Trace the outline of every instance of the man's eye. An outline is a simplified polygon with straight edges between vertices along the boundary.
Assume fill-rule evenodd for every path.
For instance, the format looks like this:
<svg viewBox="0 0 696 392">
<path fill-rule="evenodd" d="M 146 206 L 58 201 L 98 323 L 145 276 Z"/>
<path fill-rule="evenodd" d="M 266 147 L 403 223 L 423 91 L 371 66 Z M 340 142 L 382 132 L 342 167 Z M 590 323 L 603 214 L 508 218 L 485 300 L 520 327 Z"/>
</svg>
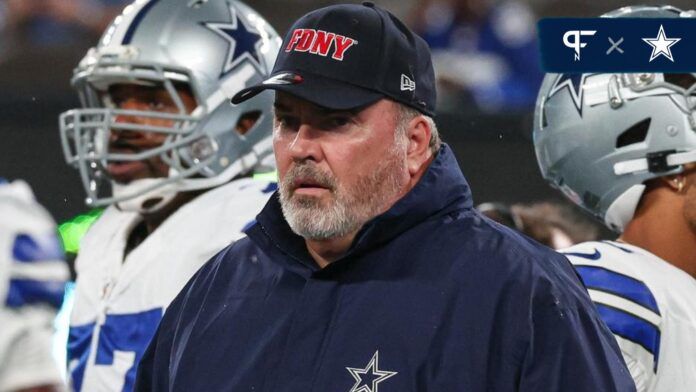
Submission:
<svg viewBox="0 0 696 392">
<path fill-rule="evenodd" d="M 329 123 L 331 127 L 342 127 L 350 123 L 351 122 L 351 118 L 347 116 L 337 116 L 329 119 Z"/>
<path fill-rule="evenodd" d="M 297 123 L 296 119 L 292 117 L 288 116 L 276 116 L 276 121 L 278 125 L 284 128 L 293 128 Z"/>
<path fill-rule="evenodd" d="M 148 103 L 148 106 L 150 110 L 159 111 L 161 111 L 167 108 L 167 106 L 164 102 L 160 101 L 152 101 Z"/>
</svg>

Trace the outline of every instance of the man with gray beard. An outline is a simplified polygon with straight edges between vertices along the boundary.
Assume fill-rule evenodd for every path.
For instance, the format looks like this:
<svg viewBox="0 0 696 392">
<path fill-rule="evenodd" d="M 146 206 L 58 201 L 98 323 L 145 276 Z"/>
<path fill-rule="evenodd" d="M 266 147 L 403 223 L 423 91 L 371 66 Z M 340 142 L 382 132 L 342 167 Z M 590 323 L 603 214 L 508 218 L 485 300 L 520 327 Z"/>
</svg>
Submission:
<svg viewBox="0 0 696 392">
<path fill-rule="evenodd" d="M 281 186 L 246 232 L 248 237 L 223 250 L 198 272 L 170 306 L 138 369 L 137 391 L 315 391 L 319 392 L 528 391 L 634 391 L 634 386 L 613 337 L 601 321 L 568 261 L 562 256 L 481 216 L 472 206 L 472 196 L 450 148 L 440 141 L 434 120 L 436 90 L 428 46 L 390 13 L 368 2 L 361 5 L 336 5 L 317 10 L 300 18 L 287 33 L 270 79 L 240 92 L 232 101 L 238 103 L 267 88 L 276 90 L 273 144 Z"/>
<path fill-rule="evenodd" d="M 408 178 L 405 155 L 408 145 L 407 128 L 411 120 L 419 116 L 418 112 L 402 104 L 385 100 L 370 108 L 363 115 L 374 113 L 380 116 L 393 111 L 396 123 L 379 124 L 379 129 L 367 128 L 375 126 L 366 122 L 356 127 L 360 132 L 375 136 L 387 132 L 383 136 L 386 141 L 384 148 L 377 151 L 377 158 L 370 167 L 366 167 L 364 171 L 356 170 L 357 161 L 326 156 L 329 170 L 325 170 L 315 159 L 305 157 L 300 146 L 295 146 L 292 151 L 279 145 L 288 141 L 279 137 L 290 133 L 290 137 L 298 130 L 286 129 L 286 121 L 299 109 L 322 111 L 321 107 L 310 104 L 283 92 L 278 92 L 276 102 L 276 143 L 279 155 L 287 151 L 284 162 L 290 160 L 297 163 L 287 168 L 280 185 L 280 205 L 288 223 L 294 232 L 307 239 L 310 252 L 325 244 L 331 245 L 336 239 L 351 238 L 367 221 L 383 212 L 404 194 L 403 178 Z M 331 169 L 340 170 L 343 165 L 347 173 L 352 171 L 356 179 L 343 177 L 340 183 Z M 435 154 L 440 147 L 439 136 L 435 133 L 430 136 L 432 144 L 426 153 Z M 437 132 L 433 121 L 423 115 L 422 120 L 428 123 L 420 126 Z M 315 253 L 322 268 L 334 260 L 322 258 L 321 253 Z M 340 142 L 337 146 L 342 154 L 347 153 L 346 144 Z M 333 116 L 351 116 L 350 112 L 344 113 L 337 112 Z M 424 164 L 419 166 L 421 173 L 425 168 Z M 372 139 L 366 142 L 373 143 Z"/>
</svg>

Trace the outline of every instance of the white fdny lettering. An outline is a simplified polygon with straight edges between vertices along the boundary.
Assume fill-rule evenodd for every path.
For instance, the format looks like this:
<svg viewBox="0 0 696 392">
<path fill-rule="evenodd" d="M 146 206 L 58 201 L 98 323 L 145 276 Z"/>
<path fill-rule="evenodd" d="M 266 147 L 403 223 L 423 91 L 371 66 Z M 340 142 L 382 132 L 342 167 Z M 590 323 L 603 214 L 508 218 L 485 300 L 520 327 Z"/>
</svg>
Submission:
<svg viewBox="0 0 696 392">
<path fill-rule="evenodd" d="M 307 52 L 326 57 L 331 51 L 331 58 L 342 62 L 345 54 L 350 47 L 359 43 L 354 39 L 346 36 L 320 30 L 310 29 L 295 29 L 292 34 L 285 51 Z"/>
</svg>

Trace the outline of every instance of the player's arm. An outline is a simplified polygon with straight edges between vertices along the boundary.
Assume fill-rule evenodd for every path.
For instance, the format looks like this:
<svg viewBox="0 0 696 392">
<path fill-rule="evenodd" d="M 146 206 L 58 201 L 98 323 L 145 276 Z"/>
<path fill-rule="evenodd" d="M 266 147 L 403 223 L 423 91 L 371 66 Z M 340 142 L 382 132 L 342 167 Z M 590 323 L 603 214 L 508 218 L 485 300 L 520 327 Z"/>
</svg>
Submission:
<svg viewBox="0 0 696 392">
<path fill-rule="evenodd" d="M 62 391 L 62 381 L 51 353 L 52 337 L 52 327 L 50 322 L 40 322 L 46 315 L 28 308 L 18 312 L 6 309 L 0 312 L 4 327 L 11 335 L 4 337 L 12 340 L 5 346 L 4 355 L 0 360 L 2 367 L 0 374 L 0 390 L 5 391 Z"/>
<path fill-rule="evenodd" d="M 571 261 L 586 287 L 595 306 L 604 322 L 615 336 L 629 370 L 635 382 L 638 391 L 647 391 L 654 382 L 658 363 L 661 334 L 662 316 L 656 299 L 649 287 L 642 281 L 620 269 L 620 265 L 607 266 L 596 262 L 591 262 L 575 253 L 566 253 L 567 258 Z"/>
<path fill-rule="evenodd" d="M 63 299 L 65 282 L 68 276 L 63 251 L 57 236 L 55 224 L 48 213 L 34 199 L 30 189 L 25 183 L 19 181 L 0 187 L 0 214 L 4 219 L 0 224 L 0 267 L 5 274 L 2 278 L 4 287 L 0 296 L 0 361 L 0 390 L 18 391 L 29 390 L 63 390 L 63 381 L 52 355 L 53 321 Z"/>
</svg>

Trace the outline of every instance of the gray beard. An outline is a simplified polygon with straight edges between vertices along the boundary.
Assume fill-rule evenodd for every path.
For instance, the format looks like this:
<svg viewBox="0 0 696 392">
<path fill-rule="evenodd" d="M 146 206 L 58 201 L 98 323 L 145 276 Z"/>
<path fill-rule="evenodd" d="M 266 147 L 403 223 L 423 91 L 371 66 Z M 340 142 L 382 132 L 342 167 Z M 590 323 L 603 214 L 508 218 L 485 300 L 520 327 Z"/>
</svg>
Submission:
<svg viewBox="0 0 696 392">
<path fill-rule="evenodd" d="M 286 220 L 293 231 L 306 239 L 319 240 L 342 237 L 358 230 L 368 221 L 391 207 L 386 204 L 393 200 L 402 188 L 400 176 L 405 166 L 405 145 L 402 150 L 397 145 L 389 150 L 390 155 L 380 162 L 379 166 L 366 176 L 361 178 L 355 186 L 347 189 L 333 177 L 317 168 L 314 163 L 304 162 L 293 166 L 279 185 L 281 208 Z M 293 195 L 292 185 L 297 177 L 310 178 L 329 189 L 333 199 L 325 205 L 315 197 Z"/>
</svg>

